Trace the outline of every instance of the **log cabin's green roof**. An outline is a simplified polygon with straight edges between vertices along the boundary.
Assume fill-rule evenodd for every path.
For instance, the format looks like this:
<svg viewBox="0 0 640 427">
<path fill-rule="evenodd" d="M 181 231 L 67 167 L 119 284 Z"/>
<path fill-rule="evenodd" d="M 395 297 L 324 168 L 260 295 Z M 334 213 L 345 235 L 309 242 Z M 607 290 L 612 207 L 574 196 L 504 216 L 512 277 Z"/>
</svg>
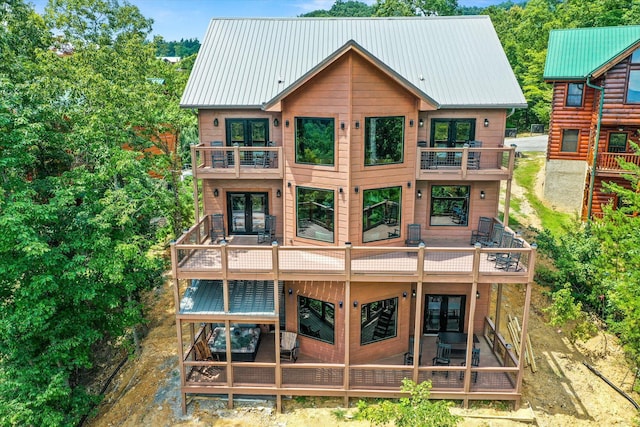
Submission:
<svg viewBox="0 0 640 427">
<path fill-rule="evenodd" d="M 572 29 L 553 30 L 550 34 L 543 78 L 548 81 L 561 80 L 584 80 L 589 76 L 597 77 L 630 54 L 640 44 L 640 26 L 621 26 L 617 27 L 582 28 Z"/>
</svg>

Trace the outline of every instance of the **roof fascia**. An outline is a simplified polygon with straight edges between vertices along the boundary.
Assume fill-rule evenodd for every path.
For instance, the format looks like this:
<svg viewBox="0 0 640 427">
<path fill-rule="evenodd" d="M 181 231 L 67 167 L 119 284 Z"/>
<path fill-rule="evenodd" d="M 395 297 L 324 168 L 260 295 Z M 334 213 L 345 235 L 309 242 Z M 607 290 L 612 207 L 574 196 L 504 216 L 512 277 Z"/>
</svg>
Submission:
<svg viewBox="0 0 640 427">
<path fill-rule="evenodd" d="M 640 40 L 638 40 L 631 45 L 611 58 L 588 74 L 594 78 L 598 78 L 604 74 L 637 49 L 640 45 Z M 587 76 L 583 77 L 586 79 Z"/>
<path fill-rule="evenodd" d="M 425 105 L 425 110 L 435 110 L 439 108 L 439 104 L 425 93 L 416 87 L 369 52 L 353 40 L 349 40 L 347 43 L 326 58 L 286 88 L 275 97 L 265 103 L 262 108 L 266 111 L 281 111 L 276 108 L 281 106 L 281 101 L 304 84 L 310 80 L 347 53 L 351 51 L 355 51 L 407 90 L 420 99 L 421 105 Z"/>
</svg>

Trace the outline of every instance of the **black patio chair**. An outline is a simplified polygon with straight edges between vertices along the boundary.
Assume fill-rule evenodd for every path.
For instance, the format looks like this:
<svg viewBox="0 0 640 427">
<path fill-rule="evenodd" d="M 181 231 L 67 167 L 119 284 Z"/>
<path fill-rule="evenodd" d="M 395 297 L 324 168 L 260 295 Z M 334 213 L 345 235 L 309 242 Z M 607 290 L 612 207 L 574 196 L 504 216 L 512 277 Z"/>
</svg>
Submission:
<svg viewBox="0 0 640 427">
<path fill-rule="evenodd" d="M 474 367 L 478 367 L 480 364 L 480 348 L 474 348 L 472 349 L 472 353 L 471 366 Z M 472 379 L 475 384 L 477 381 L 478 372 L 472 372 Z M 463 380 L 465 372 L 461 370 L 460 375 L 460 380 Z M 466 366 L 466 361 L 459 364 L 462 366 Z"/>
<path fill-rule="evenodd" d="M 496 268 L 501 269 L 508 271 L 513 267 L 513 271 L 517 271 L 521 268 L 519 264 L 522 253 L 521 251 L 513 252 L 510 251 L 505 253 L 497 254 L 495 260 L 496 264 Z M 523 248 L 524 244 L 523 240 L 518 238 L 514 238 L 511 243 L 510 248 Z"/>
<path fill-rule="evenodd" d="M 227 158 L 224 150 L 219 150 L 217 149 L 212 152 L 212 168 L 227 168 Z M 223 141 L 212 141 L 211 144 L 212 147 L 223 147 Z"/>
<path fill-rule="evenodd" d="M 481 246 L 486 247 L 495 247 L 499 246 L 502 240 L 503 235 L 504 231 L 504 227 L 501 223 L 497 223 L 493 225 L 489 238 L 479 238 L 475 241 L 481 244 Z"/>
<path fill-rule="evenodd" d="M 470 244 L 473 245 L 480 240 L 488 240 L 491 235 L 492 230 L 493 226 L 493 219 L 489 217 L 480 216 L 478 224 L 478 228 L 476 230 L 472 230 L 471 241 L 470 239 Z"/>
<path fill-rule="evenodd" d="M 406 246 L 412 247 L 416 247 L 420 245 L 420 243 L 424 243 L 421 237 L 421 224 L 408 224 L 407 238 L 405 241 Z"/>
<path fill-rule="evenodd" d="M 217 243 L 219 239 L 225 239 L 226 235 L 225 233 L 224 220 L 224 214 L 211 214 L 211 224 L 210 235 L 211 243 L 213 244 Z"/>
<path fill-rule="evenodd" d="M 451 346 L 452 345 L 438 342 L 437 346 L 437 350 L 436 355 L 432 360 L 432 366 L 450 366 L 451 356 Z M 445 377 L 448 378 L 448 371 L 445 371 Z M 435 374 L 435 371 L 432 371 L 432 375 Z"/>
<path fill-rule="evenodd" d="M 271 215 L 266 215 L 265 220 L 264 229 L 259 231 L 257 237 L 257 243 L 272 242 L 275 240 L 276 222 L 276 217 Z"/>
<path fill-rule="evenodd" d="M 413 365 L 414 361 L 414 336 L 410 336 L 409 339 L 409 345 L 408 350 L 404 355 L 404 364 L 407 365 Z M 420 344 L 420 348 L 418 360 L 418 365 L 421 365 L 422 351 L 421 345 Z"/>
</svg>

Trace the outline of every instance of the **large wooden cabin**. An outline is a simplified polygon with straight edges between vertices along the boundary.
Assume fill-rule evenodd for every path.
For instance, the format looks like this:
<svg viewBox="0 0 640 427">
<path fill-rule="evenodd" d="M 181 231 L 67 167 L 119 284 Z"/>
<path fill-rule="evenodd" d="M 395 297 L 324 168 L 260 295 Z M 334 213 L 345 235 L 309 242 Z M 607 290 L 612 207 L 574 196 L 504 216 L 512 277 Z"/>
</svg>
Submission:
<svg viewBox="0 0 640 427">
<path fill-rule="evenodd" d="M 640 26 L 614 27 L 555 30 L 551 32 L 544 74 L 545 81 L 553 83 L 553 98 L 546 166 L 545 198 L 559 207 L 581 213 L 583 219 L 601 215 L 603 204 L 612 203 L 617 207 L 622 201 L 602 187 L 602 182 L 615 182 L 624 186 L 630 185 L 622 176 L 624 171 L 619 164 L 620 159 L 640 165 L 640 158 L 635 152 L 631 144 L 640 142 Z"/>
<path fill-rule="evenodd" d="M 514 164 L 514 149 L 503 145 L 507 112 L 527 105 L 488 17 L 341 19 L 218 19 L 212 20 L 180 105 L 198 110 L 200 144 L 192 147 L 196 223 L 171 246 L 183 409 L 190 394 L 227 395 L 231 406 L 235 395 L 274 395 L 279 409 L 284 395 L 356 397 L 399 397 L 402 378 L 433 381 L 433 398 L 520 400 L 524 362 L 504 337 L 506 314 L 519 316 L 525 334 L 536 251 L 508 228 L 510 190 Z M 502 287 L 519 287 L 525 297 L 520 312 L 503 312 Z M 439 342 L 454 347 L 447 365 L 432 365 Z M 495 248 L 480 244 L 479 227 L 499 238 Z M 284 331 L 296 333 L 293 348 L 279 346 Z M 480 349 L 480 363 L 473 363 L 471 348 Z M 497 219 L 500 202 L 505 206 L 503 220 Z"/>
</svg>

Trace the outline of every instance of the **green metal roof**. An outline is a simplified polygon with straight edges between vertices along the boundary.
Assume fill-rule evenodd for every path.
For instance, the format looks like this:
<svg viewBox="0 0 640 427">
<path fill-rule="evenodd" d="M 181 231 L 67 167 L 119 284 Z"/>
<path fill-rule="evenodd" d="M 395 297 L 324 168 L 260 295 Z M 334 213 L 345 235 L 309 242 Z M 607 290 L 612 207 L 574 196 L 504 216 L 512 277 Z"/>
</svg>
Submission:
<svg viewBox="0 0 640 427">
<path fill-rule="evenodd" d="M 544 80 L 561 80 L 584 79 L 606 65 L 620 55 L 640 42 L 640 26 L 620 26 L 616 27 L 582 28 L 574 29 L 553 30 L 550 34 L 544 73 Z"/>
</svg>

